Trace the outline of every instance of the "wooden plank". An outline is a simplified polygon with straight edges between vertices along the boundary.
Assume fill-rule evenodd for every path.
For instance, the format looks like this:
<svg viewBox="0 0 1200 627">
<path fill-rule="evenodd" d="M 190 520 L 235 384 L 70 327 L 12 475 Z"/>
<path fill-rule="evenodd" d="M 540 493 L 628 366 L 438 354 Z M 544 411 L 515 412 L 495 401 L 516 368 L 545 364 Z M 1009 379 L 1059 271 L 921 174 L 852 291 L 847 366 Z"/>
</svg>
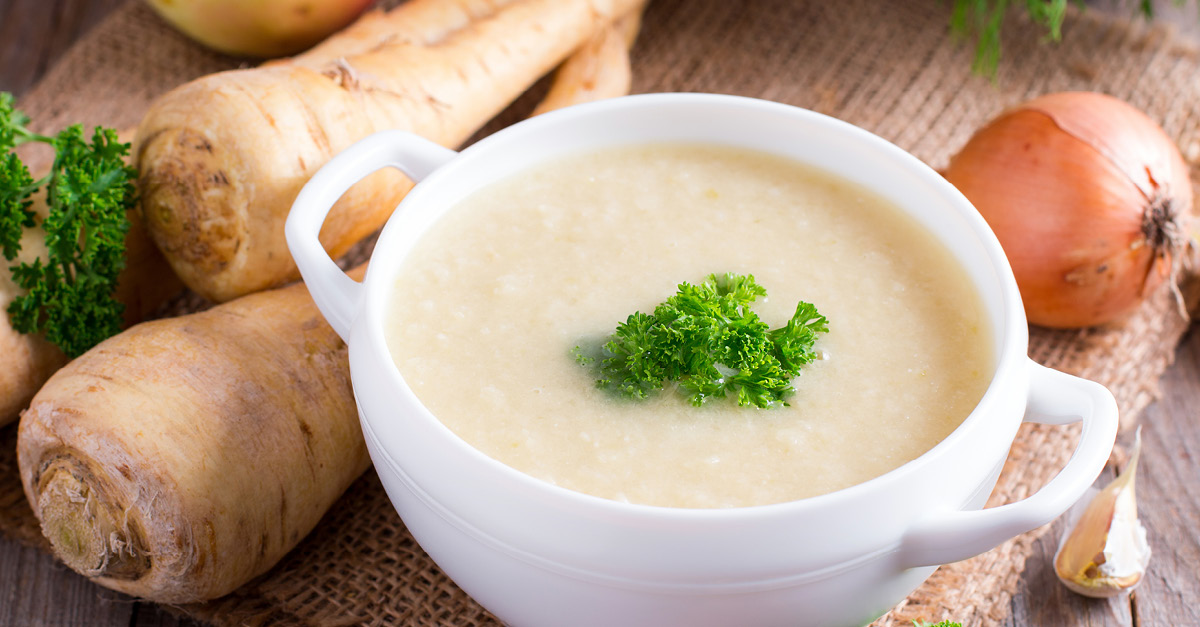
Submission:
<svg viewBox="0 0 1200 627">
<path fill-rule="evenodd" d="M 1200 625 L 1200 586 L 1195 585 L 1195 564 L 1200 563 L 1200 436 L 1194 399 L 1200 398 L 1200 333 L 1192 331 L 1178 350 L 1175 365 L 1167 371 L 1162 382 L 1163 399 L 1146 410 L 1140 422 L 1143 429 L 1143 455 L 1137 483 L 1140 518 L 1146 527 L 1153 555 L 1146 579 L 1132 596 L 1103 600 L 1086 599 L 1067 590 L 1057 580 L 1051 563 L 1063 528 L 1060 522 L 1036 544 L 1012 603 L 1012 613 L 1004 624 L 1013 627 L 1028 625 L 1073 625 L 1103 627 Z M 1123 434 L 1118 442 L 1127 449 L 1132 443 L 1132 434 Z M 1114 475 L 1108 469 L 1097 485 L 1105 485 Z"/>
<path fill-rule="evenodd" d="M 1132 608 L 1127 598 L 1118 598 L 1107 600 L 1088 599 L 1072 592 L 1060 583 L 1054 571 L 1053 562 L 1059 541 L 1066 528 L 1062 519 L 1052 525 L 1051 530 L 1039 539 L 1027 561 L 1020 585 L 1011 602 L 1011 613 L 1003 624 L 1007 627 L 1022 627 L 1034 625 L 1054 625 L 1086 627 L 1134 627 Z M 1115 476 L 1111 469 L 1106 469 L 1097 482 L 1097 487 L 1105 485 Z"/>
<path fill-rule="evenodd" d="M 129 627 L 202 627 L 202 624 L 187 617 L 180 617 L 170 613 L 161 607 L 154 604 L 144 602 L 136 604 L 132 620 L 128 623 Z"/>
<path fill-rule="evenodd" d="M 48 627 L 86 625 L 106 626 L 129 625 L 135 602 L 128 597 L 103 589 L 53 560 L 50 556 L 0 536 L 0 625 L 27 625 L 31 627 Z"/>
<path fill-rule="evenodd" d="M 19 94 L 28 89 L 71 44 L 112 10 L 126 0 L 0 0 L 0 53 L 0 90 Z"/>
<path fill-rule="evenodd" d="M 39 627 L 74 627 L 80 625 L 99 627 L 201 627 L 200 623 L 185 617 L 181 618 L 152 603 L 141 602 L 131 597 L 98 586 L 59 563 L 50 555 L 7 538 L 0 536 L 0 625 Z"/>
<path fill-rule="evenodd" d="M 1146 579 L 1134 594 L 1135 623 L 1140 627 L 1173 627 L 1181 625 L 1200 625 L 1200 587 L 1197 583 L 1196 568 L 1200 561 L 1200 405 L 1200 334 L 1194 327 L 1177 353 L 1177 362 L 1166 374 L 1163 381 L 1163 400 L 1148 409 L 1143 419 L 1143 454 L 1137 479 L 1139 515 L 1146 527 L 1152 551 L 1151 562 Z"/>
</svg>

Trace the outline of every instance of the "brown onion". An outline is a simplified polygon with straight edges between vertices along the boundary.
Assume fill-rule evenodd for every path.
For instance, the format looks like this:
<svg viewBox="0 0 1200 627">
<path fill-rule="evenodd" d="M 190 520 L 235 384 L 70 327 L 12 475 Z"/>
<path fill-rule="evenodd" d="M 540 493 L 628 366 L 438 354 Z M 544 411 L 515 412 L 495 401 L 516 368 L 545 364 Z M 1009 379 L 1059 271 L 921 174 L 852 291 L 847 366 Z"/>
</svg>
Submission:
<svg viewBox="0 0 1200 627">
<path fill-rule="evenodd" d="M 1157 124 L 1140 111 L 1116 98 L 1092 92 L 1069 92 L 1042 96 L 1007 111 L 978 131 L 950 163 L 944 175 L 974 204 L 995 232 L 1010 261 L 1031 323 L 1058 328 L 1077 328 L 1114 321 L 1128 314 L 1167 278 L 1172 289 L 1187 245 L 1192 193 L 1188 170 L 1175 144 Z"/>
</svg>

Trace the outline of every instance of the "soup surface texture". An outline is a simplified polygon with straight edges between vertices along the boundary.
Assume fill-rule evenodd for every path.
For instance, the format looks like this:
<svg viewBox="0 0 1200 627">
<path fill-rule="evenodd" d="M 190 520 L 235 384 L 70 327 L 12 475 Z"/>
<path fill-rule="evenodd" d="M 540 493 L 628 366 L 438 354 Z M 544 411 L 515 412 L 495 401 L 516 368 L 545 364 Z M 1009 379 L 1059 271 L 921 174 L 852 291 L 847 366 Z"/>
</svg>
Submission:
<svg viewBox="0 0 1200 627">
<path fill-rule="evenodd" d="M 856 185 L 783 158 L 722 146 L 653 144 L 576 155 L 539 166 L 474 193 L 432 227 L 404 263 L 394 289 L 386 334 L 394 361 L 419 399 L 459 437 L 493 458 L 552 484 L 615 500 L 674 507 L 715 508 L 760 505 L 820 495 L 871 479 L 920 456 L 956 428 L 981 399 L 994 369 L 987 315 L 968 278 L 934 237 L 882 198 Z M 753 274 L 769 295 L 752 306 L 772 329 L 784 325 L 801 299 L 812 303 L 828 318 L 830 330 L 816 341 L 821 358 L 802 369 L 788 407 L 765 409 L 738 407 L 731 397 L 696 408 L 671 387 L 643 401 L 623 400 L 595 386 L 597 368 L 577 365 L 570 349 L 600 344 L 633 311 L 650 312 L 683 282 L 700 283 L 711 273 Z"/>
</svg>

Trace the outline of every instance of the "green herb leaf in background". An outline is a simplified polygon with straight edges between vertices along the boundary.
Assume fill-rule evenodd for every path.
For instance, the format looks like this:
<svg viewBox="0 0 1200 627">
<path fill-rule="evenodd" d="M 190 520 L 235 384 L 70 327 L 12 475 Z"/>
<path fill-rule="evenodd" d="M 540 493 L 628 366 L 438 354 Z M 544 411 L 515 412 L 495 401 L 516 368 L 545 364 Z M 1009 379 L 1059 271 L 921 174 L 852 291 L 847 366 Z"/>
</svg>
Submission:
<svg viewBox="0 0 1200 627">
<path fill-rule="evenodd" d="M 997 71 L 1002 49 L 1000 35 L 1005 16 L 1012 4 L 1023 4 L 1030 19 L 1037 25 L 1045 29 L 1049 40 L 1058 42 L 1061 38 L 1061 29 L 1067 10 L 1068 0 L 953 0 L 950 25 L 952 33 L 964 37 L 976 37 L 976 51 L 972 68 L 978 73 L 993 77 Z M 1154 13 L 1153 0 L 1139 0 L 1137 9 L 1143 17 L 1152 18 Z M 1182 6 L 1187 0 L 1171 0 L 1175 5 Z M 1084 0 L 1076 0 L 1077 6 L 1084 7 Z"/>
<path fill-rule="evenodd" d="M 127 212 L 135 204 L 134 169 L 125 164 L 130 145 L 118 142 L 114 130 L 97 127 L 89 141 L 80 125 L 71 126 L 52 137 L 34 134 L 26 128 L 29 118 L 14 108 L 11 95 L 0 94 L 0 207 L 0 249 L 8 262 L 16 259 L 24 229 L 34 226 L 34 214 L 29 210 L 32 194 L 44 187 L 49 211 L 42 224 L 47 248 L 47 258 L 11 266 L 13 280 L 25 293 L 15 298 L 7 309 L 13 328 L 22 333 L 44 332 L 47 339 L 75 358 L 104 339 L 120 331 L 124 306 L 112 298 L 118 276 L 125 264 L 124 239 L 129 226 Z M 50 144 L 57 152 L 51 171 L 45 178 L 34 182 L 28 170 L 12 150 L 27 141 Z"/>
<path fill-rule="evenodd" d="M 786 399 L 795 392 L 790 381 L 799 374 L 800 368 L 817 358 L 813 349 L 818 333 L 828 332 L 827 320 L 811 304 L 801 301 L 785 326 L 772 330 L 749 308 L 752 302 L 767 292 L 749 275 L 711 275 L 701 284 L 680 283 L 677 293 L 655 308 L 652 315 L 636 312 L 621 323 L 603 346 L 597 385 L 633 399 L 641 399 L 675 381 L 697 407 L 711 399 L 734 395 L 739 405 L 765 408 L 786 405 Z M 578 363 L 586 366 L 593 362 L 576 347 L 573 352 Z"/>
</svg>

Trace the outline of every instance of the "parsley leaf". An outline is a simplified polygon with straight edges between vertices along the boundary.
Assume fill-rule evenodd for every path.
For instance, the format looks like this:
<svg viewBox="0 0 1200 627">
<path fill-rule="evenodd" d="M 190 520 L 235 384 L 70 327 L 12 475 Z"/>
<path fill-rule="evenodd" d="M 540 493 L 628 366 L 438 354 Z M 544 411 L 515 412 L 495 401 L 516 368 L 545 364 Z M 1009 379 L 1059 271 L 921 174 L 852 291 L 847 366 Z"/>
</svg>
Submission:
<svg viewBox="0 0 1200 627">
<path fill-rule="evenodd" d="M 8 262 L 14 260 L 20 248 L 20 241 L 24 229 L 34 225 L 34 214 L 29 209 L 31 202 L 29 198 L 33 190 L 33 180 L 27 169 L 15 154 L 11 152 L 0 158 L 0 252 Z"/>
<path fill-rule="evenodd" d="M 12 151 L 23 136 L 21 132 L 29 119 L 13 108 L 14 104 L 11 94 L 0 92 L 0 155 L 0 198 L 0 252 L 6 260 L 12 261 L 19 251 L 21 237 L 24 229 L 34 225 L 34 213 L 28 209 L 32 203 L 29 199 L 36 187 L 28 169 Z"/>
<path fill-rule="evenodd" d="M 913 623 L 914 627 L 962 627 L 961 623 L 945 620 L 935 624 L 922 621 L 914 620 Z"/>
<path fill-rule="evenodd" d="M 18 253 L 23 229 L 34 226 L 29 197 L 40 188 L 45 187 L 48 213 L 41 225 L 46 235 L 47 257 L 10 267 L 14 281 L 25 293 L 15 298 L 7 309 L 13 328 L 23 333 L 44 332 L 47 338 L 71 357 L 76 357 L 104 339 L 120 331 L 124 306 L 112 297 L 118 276 L 125 264 L 125 235 L 129 227 L 127 212 L 135 203 L 134 169 L 125 164 L 130 145 L 119 142 L 114 130 L 96 127 L 89 141 L 80 125 L 71 126 L 52 137 L 33 134 L 26 127 L 29 118 L 14 109 L 10 94 L 0 94 L 0 188 L 0 247 L 7 261 L 13 261 Z M 30 141 L 48 143 L 57 151 L 50 175 L 36 183 L 12 150 L 17 145 Z"/>
<path fill-rule="evenodd" d="M 656 307 L 652 314 L 636 312 L 620 323 L 603 348 L 597 385 L 633 399 L 644 399 L 651 393 L 663 389 L 667 382 L 676 382 L 697 407 L 712 399 L 734 395 L 739 405 L 765 408 L 787 405 L 786 399 L 795 392 L 790 381 L 799 374 L 800 368 L 817 358 L 813 349 L 818 333 L 828 332 L 827 320 L 810 303 L 800 302 L 787 325 L 772 331 L 749 306 L 767 291 L 749 275 L 711 275 L 699 286 L 681 282 L 675 294 Z M 576 348 L 572 351 L 579 364 L 587 366 L 591 361 Z"/>
</svg>

